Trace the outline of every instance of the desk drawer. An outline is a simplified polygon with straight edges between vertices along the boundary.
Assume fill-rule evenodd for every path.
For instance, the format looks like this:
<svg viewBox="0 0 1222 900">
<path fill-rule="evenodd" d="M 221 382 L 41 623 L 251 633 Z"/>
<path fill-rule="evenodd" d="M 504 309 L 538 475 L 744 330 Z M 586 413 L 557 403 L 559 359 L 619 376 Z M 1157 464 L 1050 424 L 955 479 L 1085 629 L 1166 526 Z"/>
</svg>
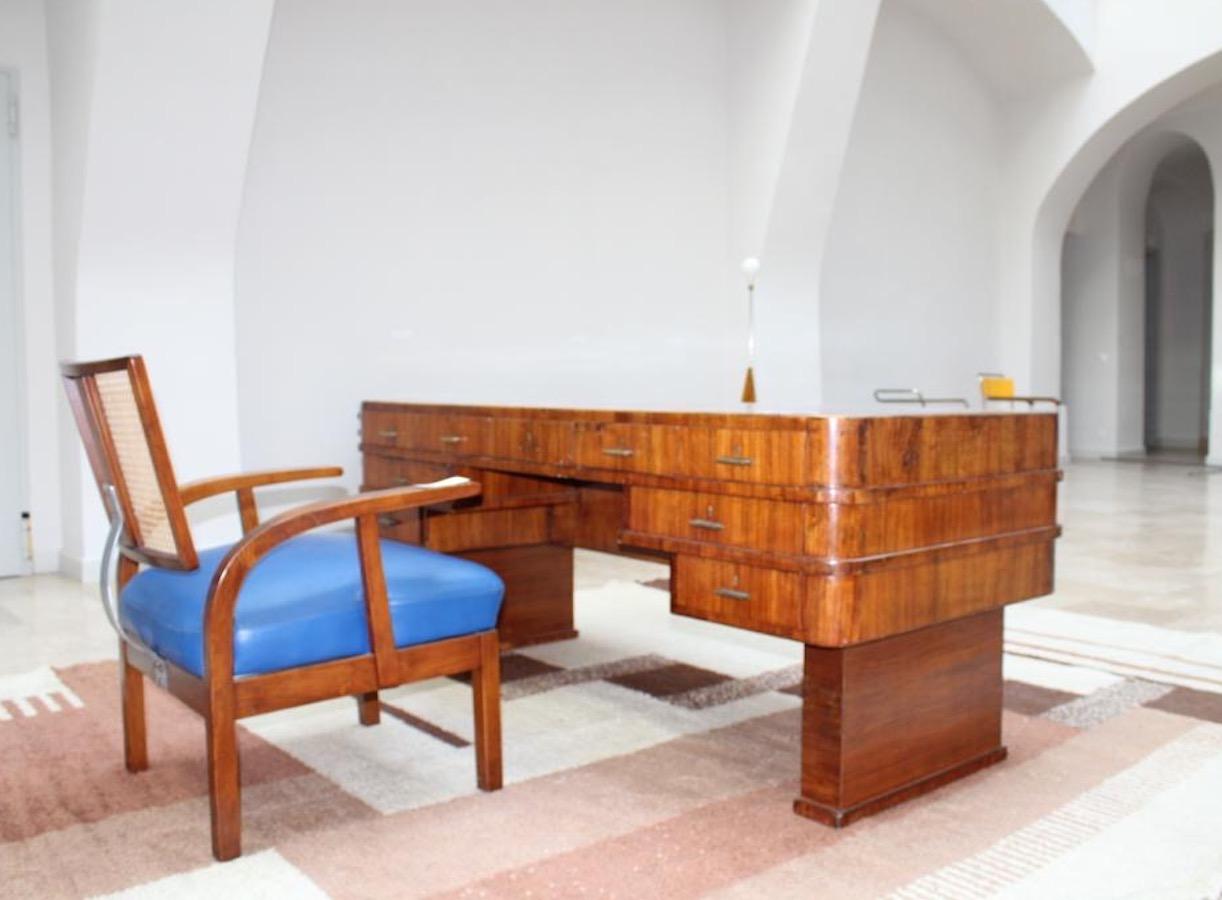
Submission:
<svg viewBox="0 0 1222 900">
<path fill-rule="evenodd" d="M 802 504 L 696 492 L 640 488 L 629 488 L 628 530 L 643 533 L 718 544 L 725 544 L 794 555 L 802 553 L 804 540 L 804 508 Z"/>
<path fill-rule="evenodd" d="M 372 454 L 366 454 L 364 458 L 364 472 L 363 483 L 366 489 L 373 490 L 426 483 L 442 479 L 455 474 L 454 467 L 443 464 L 424 463 Z"/>
<path fill-rule="evenodd" d="M 802 634 L 802 584 L 800 574 L 681 555 L 674 557 L 672 595 L 672 612 L 756 631 L 800 639 Z"/>
<path fill-rule="evenodd" d="M 416 544 L 421 544 L 422 540 L 421 512 L 416 509 L 408 509 L 378 516 L 379 532 L 381 537 L 405 543 Z"/>
<path fill-rule="evenodd" d="M 456 456 L 471 456 L 488 454 L 490 446 L 490 420 L 483 417 L 456 415 L 406 413 L 399 416 L 397 446 L 410 449 Z"/>
<path fill-rule="evenodd" d="M 572 465 L 572 449 L 573 425 L 567 422 L 551 422 L 528 419 L 504 419 L 498 418 L 491 421 L 491 447 L 489 455 L 499 458 L 562 466 Z"/>
<path fill-rule="evenodd" d="M 400 446 L 399 439 L 401 434 L 400 421 L 401 415 L 395 412 L 371 410 L 363 411 L 361 434 L 362 442 L 367 445 L 394 447 Z"/>
<path fill-rule="evenodd" d="M 654 425 L 578 423 L 576 433 L 576 461 L 579 466 L 671 476 L 755 483 L 797 485 L 805 482 L 806 434 L 798 431 L 759 431 L 736 429 L 718 429 Z"/>
<path fill-rule="evenodd" d="M 451 553 L 481 549 L 548 543 L 551 537 L 549 528 L 550 520 L 548 507 L 505 510 L 458 512 L 441 515 L 427 516 L 425 520 L 425 546 L 438 552 Z"/>
<path fill-rule="evenodd" d="M 701 461 L 703 468 L 698 474 L 719 480 L 788 485 L 803 484 L 806 467 L 806 436 L 804 432 L 788 431 L 759 431 L 735 429 L 717 429 L 710 432 L 710 448 Z"/>
<path fill-rule="evenodd" d="M 575 454 L 577 465 L 592 468 L 663 475 L 691 475 L 692 460 L 706 445 L 705 432 L 699 429 L 690 429 L 673 426 L 593 423 L 577 423 L 575 429 Z"/>
</svg>

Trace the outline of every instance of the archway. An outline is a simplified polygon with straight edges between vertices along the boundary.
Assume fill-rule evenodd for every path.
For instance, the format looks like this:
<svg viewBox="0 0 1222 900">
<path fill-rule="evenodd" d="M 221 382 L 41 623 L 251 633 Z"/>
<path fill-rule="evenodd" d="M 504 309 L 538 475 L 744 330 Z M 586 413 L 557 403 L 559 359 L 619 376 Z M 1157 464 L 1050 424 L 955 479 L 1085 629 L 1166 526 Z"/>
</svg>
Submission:
<svg viewBox="0 0 1222 900">
<path fill-rule="evenodd" d="M 1069 445 L 1075 457 L 1145 455 L 1150 449 L 1196 454 L 1208 438 L 1209 376 L 1208 358 L 1213 246 L 1213 187 L 1204 150 L 1184 133 L 1154 130 L 1134 136 L 1105 164 L 1083 194 L 1068 223 L 1061 247 L 1061 383 L 1071 411 Z"/>
<path fill-rule="evenodd" d="M 1060 258 L 1065 227 L 1085 190 L 1109 158 L 1132 137 L 1222 83 L 1222 52 L 1204 44 L 1144 57 L 1148 64 L 1140 74 L 1128 67 L 1103 68 L 1076 89 L 1034 113 L 1023 124 L 1023 138 L 1008 163 L 1002 223 L 1002 257 L 1001 314 L 1007 326 L 1001 337 L 1002 370 L 1012 373 L 1034 393 L 1063 394 L 1061 381 L 1062 337 L 1060 331 Z M 1149 49 L 1149 35 L 1136 29 L 1124 38 L 1130 46 Z M 1181 37 L 1189 44 L 1202 29 L 1196 21 Z M 1200 11 L 1222 17 L 1222 7 L 1199 7 Z M 1205 145 L 1213 160 L 1222 143 Z M 1160 49 L 1178 46 L 1173 40 L 1160 45 Z M 1222 416 L 1215 416 L 1215 428 L 1222 424 Z M 1222 451 L 1222 440 L 1215 439 L 1214 443 Z"/>
<path fill-rule="evenodd" d="M 1208 158 L 1195 142 L 1170 152 L 1156 167 L 1150 186 L 1145 215 L 1146 223 L 1144 417 L 1144 442 L 1147 452 L 1201 458 L 1208 454 L 1211 350 L 1214 193 Z"/>
</svg>

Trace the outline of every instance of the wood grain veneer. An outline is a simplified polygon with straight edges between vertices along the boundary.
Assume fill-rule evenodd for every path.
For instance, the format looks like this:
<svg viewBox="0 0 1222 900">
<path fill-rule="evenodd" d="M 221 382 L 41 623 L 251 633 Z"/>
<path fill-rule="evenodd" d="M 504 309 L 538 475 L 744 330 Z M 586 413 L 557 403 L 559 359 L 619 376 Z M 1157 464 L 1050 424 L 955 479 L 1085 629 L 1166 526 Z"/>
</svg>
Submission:
<svg viewBox="0 0 1222 900">
<path fill-rule="evenodd" d="M 447 553 L 475 549 L 546 543 L 550 542 L 550 511 L 547 506 L 512 509 L 499 509 L 456 512 L 449 515 L 427 515 L 424 527 L 424 545 L 431 549 Z"/>
<path fill-rule="evenodd" d="M 490 444 L 489 455 L 500 458 L 554 463 L 565 466 L 571 462 L 573 447 L 573 423 L 542 421 L 526 418 L 497 418 L 490 419 Z"/>
<path fill-rule="evenodd" d="M 432 480 L 455 471 L 485 482 L 477 511 L 430 512 L 416 531 L 401 523 L 397 533 L 477 559 L 500 572 L 508 587 L 499 630 L 505 647 L 572 636 L 572 546 L 643 552 L 671 558 L 673 612 L 798 640 L 806 643 L 802 793 L 796 811 L 837 826 L 1004 758 L 1000 737 L 1001 607 L 1051 591 L 1056 523 L 1056 416 L 998 413 L 885 416 L 820 416 L 542 409 L 367 402 L 362 407 L 366 482 L 380 485 L 386 478 Z"/>
<path fill-rule="evenodd" d="M 487 566 L 497 572 L 505 583 L 506 592 L 497 630 L 503 647 L 510 648 L 572 638 L 578 636 L 574 626 L 572 601 L 573 581 L 573 547 L 549 543 L 464 551 L 459 555 Z"/>
<path fill-rule="evenodd" d="M 714 493 L 634 488 L 629 488 L 628 525 L 629 530 L 718 545 L 729 544 L 795 555 L 803 554 L 806 511 L 801 505 L 783 502 L 730 496 Z"/>
<path fill-rule="evenodd" d="M 833 649 L 808 646 L 805 653 L 801 798 L 794 802 L 796 812 L 838 826 L 942 784 L 936 777 L 950 772 L 974 770 L 1005 757 L 1001 742 L 1002 669 L 1002 612 L 994 611 L 950 621 L 886 640 Z"/>
<path fill-rule="evenodd" d="M 803 631 L 803 582 L 801 577 L 793 573 L 717 560 L 678 555 L 672 567 L 672 612 L 780 636 L 800 639 Z"/>
</svg>

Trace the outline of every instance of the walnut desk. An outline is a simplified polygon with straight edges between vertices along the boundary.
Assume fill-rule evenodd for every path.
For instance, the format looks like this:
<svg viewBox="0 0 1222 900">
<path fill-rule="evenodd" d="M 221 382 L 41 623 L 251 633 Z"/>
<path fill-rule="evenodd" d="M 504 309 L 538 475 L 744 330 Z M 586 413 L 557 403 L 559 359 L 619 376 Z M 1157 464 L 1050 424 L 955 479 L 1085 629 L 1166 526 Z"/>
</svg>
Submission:
<svg viewBox="0 0 1222 900">
<path fill-rule="evenodd" d="M 800 814 L 837 827 L 1002 760 L 1002 606 L 1052 591 L 1058 478 L 1055 416 L 1005 413 L 855 416 L 671 413 L 450 406 L 365 402 L 361 411 L 365 489 L 462 474 L 483 483 L 482 498 L 444 510 L 400 514 L 382 520 L 383 535 L 475 559 L 500 572 L 508 588 L 499 628 L 505 647 L 572 637 L 572 547 L 656 554 L 670 559 L 672 612 L 802 641 L 805 645 Z"/>
</svg>

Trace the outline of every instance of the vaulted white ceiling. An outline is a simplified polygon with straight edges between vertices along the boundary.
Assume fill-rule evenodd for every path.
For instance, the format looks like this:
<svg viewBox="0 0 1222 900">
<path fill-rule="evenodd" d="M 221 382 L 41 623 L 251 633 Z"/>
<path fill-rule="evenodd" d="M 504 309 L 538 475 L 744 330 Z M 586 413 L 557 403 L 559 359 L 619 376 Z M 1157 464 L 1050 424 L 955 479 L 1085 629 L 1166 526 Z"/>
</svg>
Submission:
<svg viewBox="0 0 1222 900">
<path fill-rule="evenodd" d="M 1044 0 L 891 0 L 904 4 L 930 19 L 951 38 L 971 64 L 986 78 L 1001 96 L 1019 98 L 1039 93 L 1060 82 L 1090 73 L 1093 67 L 1089 52 L 1082 42 L 1086 37 L 1081 29 L 1076 30 Z"/>
</svg>

